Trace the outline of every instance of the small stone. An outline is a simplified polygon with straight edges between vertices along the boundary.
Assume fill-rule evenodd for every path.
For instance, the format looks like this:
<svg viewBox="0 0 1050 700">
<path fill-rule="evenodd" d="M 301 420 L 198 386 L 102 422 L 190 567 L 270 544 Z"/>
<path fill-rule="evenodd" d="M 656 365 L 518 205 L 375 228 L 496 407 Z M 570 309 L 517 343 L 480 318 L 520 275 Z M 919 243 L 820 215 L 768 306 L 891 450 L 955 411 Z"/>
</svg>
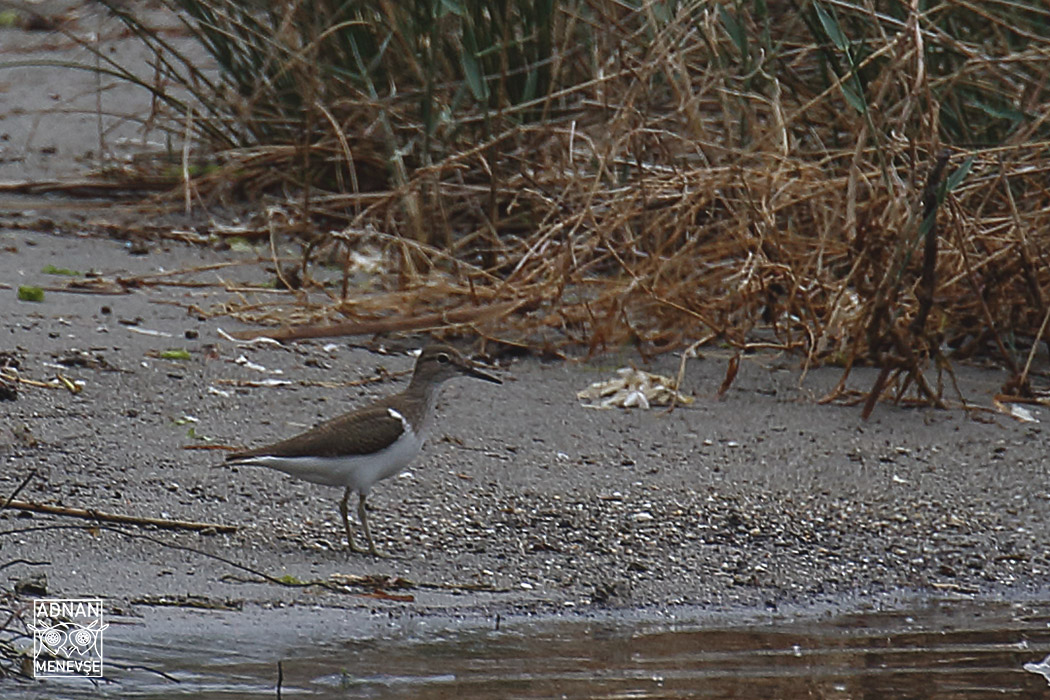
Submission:
<svg viewBox="0 0 1050 700">
<path fill-rule="evenodd" d="M 46 574 L 42 573 L 40 574 L 28 576 L 17 580 L 14 585 L 14 590 L 18 595 L 29 596 L 44 596 L 48 594 L 48 580 Z"/>
</svg>

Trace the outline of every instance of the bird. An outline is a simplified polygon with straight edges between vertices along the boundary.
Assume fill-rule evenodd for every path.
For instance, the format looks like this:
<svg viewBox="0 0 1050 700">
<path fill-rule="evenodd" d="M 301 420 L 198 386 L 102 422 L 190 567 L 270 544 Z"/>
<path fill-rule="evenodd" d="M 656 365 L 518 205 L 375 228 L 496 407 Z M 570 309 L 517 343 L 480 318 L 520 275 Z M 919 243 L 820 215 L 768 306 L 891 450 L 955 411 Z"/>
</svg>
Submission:
<svg viewBox="0 0 1050 700">
<path fill-rule="evenodd" d="M 418 355 L 410 382 L 403 391 L 322 423 L 305 432 L 272 444 L 231 453 L 226 456 L 226 464 L 233 466 L 258 466 L 267 467 L 312 483 L 345 488 L 339 507 L 350 553 L 366 553 L 355 544 L 348 517 L 349 500 L 352 493 L 358 493 L 357 513 L 371 556 L 385 557 L 376 547 L 368 524 L 366 500 L 372 488 L 378 481 L 399 474 L 419 454 L 433 425 L 436 401 L 440 386 L 447 380 L 460 376 L 469 376 L 502 385 L 501 379 L 482 371 L 452 346 L 445 344 L 432 344 L 423 348 Z"/>
</svg>

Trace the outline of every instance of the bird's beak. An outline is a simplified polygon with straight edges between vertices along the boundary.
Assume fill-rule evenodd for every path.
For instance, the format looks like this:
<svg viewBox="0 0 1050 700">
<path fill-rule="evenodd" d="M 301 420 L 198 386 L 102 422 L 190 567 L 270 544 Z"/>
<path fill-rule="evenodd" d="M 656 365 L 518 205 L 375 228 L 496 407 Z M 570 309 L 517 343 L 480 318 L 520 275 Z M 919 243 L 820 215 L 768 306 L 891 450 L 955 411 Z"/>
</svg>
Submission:
<svg viewBox="0 0 1050 700">
<path fill-rule="evenodd" d="M 502 381 L 496 377 L 480 370 L 471 364 L 467 364 L 463 367 L 466 373 L 473 377 L 498 384 L 502 384 Z"/>
</svg>

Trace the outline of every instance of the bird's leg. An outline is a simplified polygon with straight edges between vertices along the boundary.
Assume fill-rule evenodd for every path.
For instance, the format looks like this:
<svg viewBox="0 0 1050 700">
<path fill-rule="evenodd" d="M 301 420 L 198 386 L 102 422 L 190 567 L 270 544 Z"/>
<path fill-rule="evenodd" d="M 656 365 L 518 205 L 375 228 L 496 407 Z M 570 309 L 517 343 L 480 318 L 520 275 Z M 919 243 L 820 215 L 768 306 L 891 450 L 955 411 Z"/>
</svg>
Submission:
<svg viewBox="0 0 1050 700">
<path fill-rule="evenodd" d="M 359 497 L 358 512 L 359 519 L 363 528 L 370 552 L 373 556 L 380 557 L 381 555 L 375 546 L 370 530 L 367 519 L 366 506 L 366 495 L 362 492 Z"/>
<path fill-rule="evenodd" d="M 364 531 L 369 546 L 369 550 L 372 555 L 378 558 L 397 558 L 381 552 L 376 547 L 373 540 L 368 523 L 366 509 L 366 496 L 362 493 L 359 498 L 358 511 L 358 515 Z"/>
<path fill-rule="evenodd" d="M 344 495 L 340 503 L 340 512 L 344 526 L 346 532 L 349 550 L 355 553 L 363 553 L 363 550 L 358 549 L 354 542 L 348 518 L 348 500 L 352 489 L 348 487 L 344 490 Z M 368 541 L 371 543 L 370 536 Z M 367 527 L 366 532 L 367 535 Z"/>
</svg>

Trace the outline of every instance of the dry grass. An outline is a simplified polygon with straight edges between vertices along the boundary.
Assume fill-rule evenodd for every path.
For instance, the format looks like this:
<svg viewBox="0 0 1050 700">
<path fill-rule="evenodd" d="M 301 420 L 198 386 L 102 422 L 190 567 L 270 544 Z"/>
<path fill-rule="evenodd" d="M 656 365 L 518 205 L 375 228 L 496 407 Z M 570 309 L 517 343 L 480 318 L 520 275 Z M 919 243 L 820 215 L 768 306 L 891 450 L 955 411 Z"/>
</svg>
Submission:
<svg viewBox="0 0 1050 700">
<path fill-rule="evenodd" d="M 661 353 L 701 342 L 784 349 L 814 364 L 878 365 L 884 373 L 869 399 L 913 387 L 927 403 L 944 400 L 924 374 L 949 359 L 991 353 L 1012 370 L 1014 393 L 1029 393 L 1025 352 L 1044 337 L 1050 291 L 1050 158 L 1050 12 L 1042 3 L 945 0 L 920 12 L 895 2 L 829 0 L 821 3 L 605 2 L 428 4 L 373 2 L 344 7 L 315 0 L 272 4 L 267 16 L 221 1 L 172 3 L 197 10 L 188 26 L 219 54 L 234 49 L 218 79 L 201 77 L 169 58 L 170 72 L 199 96 L 194 121 L 186 104 L 169 101 L 174 125 L 223 150 L 222 166 L 183 184 L 188 203 L 198 207 L 237 190 L 281 206 L 262 228 L 280 245 L 300 240 L 307 285 L 313 260 L 370 245 L 381 247 L 394 270 L 377 291 L 359 295 L 351 285 L 329 291 L 329 302 L 293 309 L 246 306 L 233 312 L 275 323 L 424 319 L 405 327 L 460 333 L 555 354 L 570 344 L 596 352 L 633 342 L 644 353 Z M 446 324 L 434 312 L 456 312 Z"/>
</svg>

